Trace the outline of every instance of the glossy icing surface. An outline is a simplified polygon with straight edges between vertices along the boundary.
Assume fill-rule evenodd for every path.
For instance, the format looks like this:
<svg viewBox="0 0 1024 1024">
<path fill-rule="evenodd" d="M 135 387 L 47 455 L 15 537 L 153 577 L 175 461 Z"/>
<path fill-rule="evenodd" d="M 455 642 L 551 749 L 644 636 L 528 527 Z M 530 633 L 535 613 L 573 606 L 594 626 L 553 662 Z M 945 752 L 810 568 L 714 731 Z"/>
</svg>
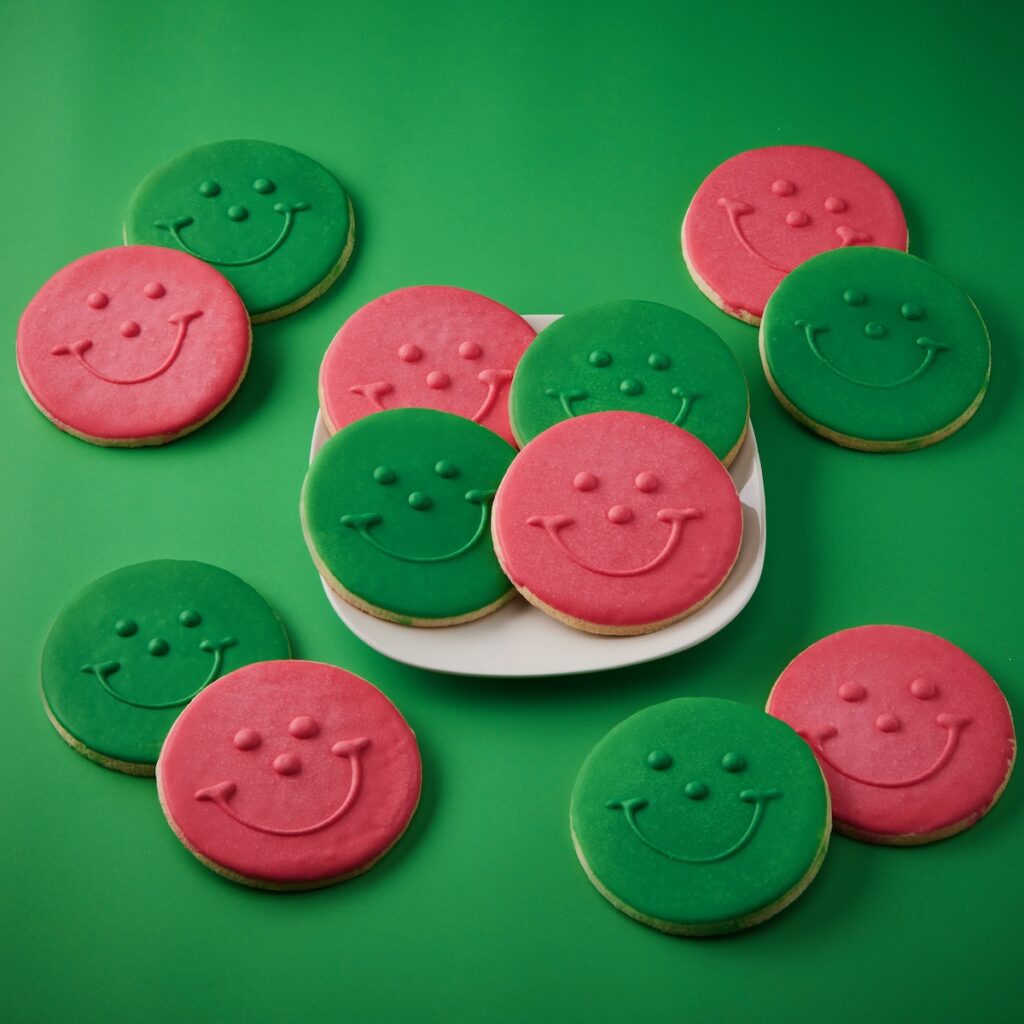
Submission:
<svg viewBox="0 0 1024 1024">
<path fill-rule="evenodd" d="M 208 684 L 248 662 L 289 657 L 289 642 L 280 618 L 251 586 L 223 569 L 196 561 L 158 560 L 123 567 L 96 580 L 71 599 L 56 618 L 44 645 L 41 668 L 42 692 L 50 713 L 64 732 L 102 758 L 142 765 L 154 766 L 166 733 L 184 706 Z"/>
<path fill-rule="evenodd" d="M 858 160 L 833 151 L 811 146 L 776 146 L 742 152 L 719 165 L 702 183 L 691 202 L 683 224 L 683 249 L 687 264 L 702 290 L 714 294 L 716 303 L 732 315 L 757 323 L 768 299 L 785 274 L 818 253 L 837 248 L 868 245 L 907 249 L 907 226 L 898 199 L 885 181 Z"/>
<path fill-rule="evenodd" d="M 214 269 L 186 254 L 151 246 L 127 246 L 90 253 L 58 271 L 35 295 L 20 318 L 17 340 L 18 368 L 28 392 L 43 413 L 63 429 L 103 443 L 158 442 L 168 440 L 203 423 L 228 401 L 246 371 L 252 341 L 245 308 L 228 281 Z"/>
<path fill-rule="evenodd" d="M 827 636 L 797 656 L 779 677 L 768 700 L 767 710 L 795 728 L 813 749 L 829 782 L 836 826 L 870 834 L 883 841 L 900 836 L 925 837 L 960 824 L 971 825 L 990 807 L 1008 776 L 1015 754 L 1014 730 L 1006 700 L 989 674 L 965 652 L 938 636 L 907 626 L 861 626 Z"/>
<path fill-rule="evenodd" d="M 320 373 L 321 406 L 331 433 L 373 412 L 402 407 L 428 407 L 460 415 L 492 430 L 511 444 L 515 442 L 509 425 L 509 385 L 520 358 L 536 334 L 523 318 L 498 302 L 464 289 L 444 286 L 418 286 L 400 289 L 377 298 L 353 314 L 341 328 L 325 354 Z"/>
<path fill-rule="evenodd" d="M 619 908 L 666 930 L 727 931 L 787 898 L 819 865 L 829 834 L 828 798 L 823 777 L 812 755 L 793 730 L 756 709 L 716 698 L 681 698 L 644 709 L 616 726 L 592 751 L 581 768 L 573 790 L 570 817 L 578 854 L 598 888 Z"/>
<path fill-rule="evenodd" d="M 421 781 L 421 763 L 415 736 L 395 706 L 376 688 L 359 677 L 334 666 L 308 661 L 266 661 L 237 670 L 209 687 L 183 713 L 168 736 L 156 770 L 160 799 L 172 828 L 194 853 L 243 881 L 300 886 L 336 880 L 371 866 L 402 835 L 418 803 Z"/>
<path fill-rule="evenodd" d="M 712 451 L 696 438 L 662 419 L 631 412 L 602 412 L 562 421 L 530 442 L 516 459 L 501 484 L 495 504 L 493 532 L 503 567 L 515 584 L 559 614 L 613 630 L 641 626 L 678 618 L 707 599 L 726 578 L 738 554 L 742 531 L 741 507 L 732 479 Z"/>
<path fill-rule="evenodd" d="M 733 453 L 745 431 L 749 404 L 745 378 L 733 354 L 713 330 L 683 312 L 658 303 L 627 300 L 608 303 L 564 316 L 545 329 L 523 356 L 511 386 L 510 410 L 515 437 L 524 444 L 557 422 L 588 413 L 618 409 L 658 416 L 695 434 L 723 460 Z"/>
<path fill-rule="evenodd" d="M 770 382 L 799 419 L 819 433 L 831 432 L 853 443 L 916 447 L 963 424 L 975 411 L 987 386 L 990 364 L 990 346 L 986 327 L 972 301 L 962 289 L 919 258 L 893 250 L 865 247 L 820 255 L 787 276 L 770 300 L 761 327 L 762 360 Z"/>
<path fill-rule="evenodd" d="M 322 282 L 332 280 L 347 261 L 353 226 L 348 197 L 338 180 L 318 162 L 285 146 L 254 140 L 231 140 L 196 147 L 149 174 L 134 192 L 125 221 L 126 242 L 165 246 L 184 251 L 217 267 L 234 285 L 254 319 L 270 319 L 277 310 L 292 311 L 315 297 Z"/>
<path fill-rule="evenodd" d="M 436 410 L 409 408 L 392 410 L 357 420 L 325 442 L 308 472 L 302 498 L 302 513 L 307 542 L 318 566 L 355 599 L 395 620 L 456 618 L 468 615 L 501 600 L 511 589 L 494 556 L 489 527 L 494 494 L 516 451 L 491 431 L 464 418 Z"/>
</svg>

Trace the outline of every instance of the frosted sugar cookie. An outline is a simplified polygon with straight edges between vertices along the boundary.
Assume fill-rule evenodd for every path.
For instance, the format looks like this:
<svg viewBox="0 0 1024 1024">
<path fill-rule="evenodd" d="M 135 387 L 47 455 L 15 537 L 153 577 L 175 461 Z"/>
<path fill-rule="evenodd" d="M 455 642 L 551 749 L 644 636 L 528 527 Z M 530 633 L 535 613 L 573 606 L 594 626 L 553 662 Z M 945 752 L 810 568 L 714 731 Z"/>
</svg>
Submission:
<svg viewBox="0 0 1024 1024">
<path fill-rule="evenodd" d="M 738 153 L 714 170 L 699 187 L 687 211 L 682 228 L 683 257 L 696 284 L 713 303 L 731 315 L 752 324 L 758 324 L 769 296 L 785 275 L 816 254 L 836 248 L 869 245 L 907 250 L 908 232 L 902 209 L 893 191 L 874 171 L 852 158 L 830 150 L 808 146 L 775 146 Z"/>
<path fill-rule="evenodd" d="M 17 334 L 17 362 L 23 384 L 40 411 L 64 431 L 98 445 L 127 447 L 166 443 L 205 424 L 227 404 L 246 374 L 251 346 L 251 333 L 245 308 L 229 282 L 214 269 L 186 254 L 150 246 L 128 246 L 91 253 L 63 268 L 42 287 L 23 312 Z"/>
<path fill-rule="evenodd" d="M 522 445 L 559 421 L 589 413 L 616 409 L 653 415 L 685 428 L 706 443 L 727 466 L 732 461 L 745 436 L 749 404 L 745 378 L 733 354 L 713 330 L 683 312 L 655 302 L 616 301 L 564 316 L 543 330 L 521 359 L 511 388 L 510 407 L 513 431 Z"/>
<path fill-rule="evenodd" d="M 124 229 L 126 242 L 165 246 L 184 251 L 216 267 L 234 284 L 256 324 L 284 317 L 307 305 L 328 289 L 344 269 L 354 246 L 354 217 L 350 199 L 337 179 L 315 160 L 284 146 L 256 140 L 233 140 L 204 145 L 188 151 L 146 176 L 131 198 Z"/>
<path fill-rule="evenodd" d="M 138 775 L 152 775 L 163 740 L 182 708 L 215 679 L 249 662 L 290 656 L 288 639 L 279 617 L 253 588 L 224 569 L 196 561 L 158 560 L 123 567 L 94 581 L 77 594 L 60 612 L 45 641 L 41 667 L 41 686 L 46 711 L 58 732 L 76 751 L 106 767 Z"/>
<path fill-rule="evenodd" d="M 464 418 L 436 410 L 408 408 L 391 410 L 356 420 L 325 442 L 308 472 L 300 501 L 303 530 L 314 562 L 329 586 L 354 606 L 379 617 L 407 625 L 444 626 L 484 616 L 509 600 L 515 593 L 495 559 L 489 528 L 493 496 L 516 451 L 491 431 Z"/>
<path fill-rule="evenodd" d="M 320 406 L 329 433 L 372 413 L 400 407 L 426 407 L 461 415 L 492 430 L 510 443 L 515 443 L 509 426 L 508 387 L 521 356 L 536 334 L 522 317 L 495 301 L 459 287 L 419 286 L 400 289 L 378 298 L 361 308 L 342 326 L 325 354 L 319 377 Z"/>
<path fill-rule="evenodd" d="M 797 656 L 778 678 L 766 704 L 769 713 L 789 723 L 804 737 L 820 762 L 831 790 L 835 828 L 857 839 L 888 845 L 918 845 L 953 835 L 973 825 L 997 800 L 1009 779 L 1016 753 L 1015 735 L 1007 701 L 989 674 L 965 652 L 938 636 L 908 626 L 861 626 L 827 636 Z"/>
<path fill-rule="evenodd" d="M 986 326 L 968 295 L 922 260 L 894 250 L 866 247 L 822 254 L 802 265 L 782 282 L 767 305 L 760 335 L 762 361 L 769 384 L 784 407 L 804 426 L 838 444 L 868 451 L 906 451 L 936 443 L 959 429 L 974 415 L 987 390 L 990 368 L 990 346 Z"/>
<path fill-rule="evenodd" d="M 421 762 L 415 736 L 395 706 L 370 683 L 337 667 L 307 661 L 268 661 L 243 667 L 212 684 L 183 712 L 167 737 L 157 768 L 157 787 L 164 813 L 175 834 L 204 865 L 232 880 L 259 888 L 289 890 L 320 887 L 358 875 L 373 866 L 402 836 L 417 806 L 421 784 Z"/>
<path fill-rule="evenodd" d="M 650 926 L 674 934 L 696 936 L 726 933 L 762 923 L 794 901 L 814 879 L 826 853 L 830 832 L 829 796 L 820 770 L 808 748 L 788 726 L 753 708 L 715 698 L 681 698 L 644 709 L 618 725 L 594 748 L 582 766 L 573 790 L 570 813 L 571 830 L 576 852 L 591 882 L 616 908 Z"/>
<path fill-rule="evenodd" d="M 594 633 L 625 635 L 651 632 L 684 617 L 704 604 L 725 581 L 738 556 L 742 532 L 742 511 L 733 481 L 714 453 L 691 434 L 660 418 L 615 410 L 564 420 L 538 436 L 523 449 L 502 481 L 494 504 L 493 533 L 495 550 L 505 572 L 528 601 L 567 624 Z"/>
</svg>

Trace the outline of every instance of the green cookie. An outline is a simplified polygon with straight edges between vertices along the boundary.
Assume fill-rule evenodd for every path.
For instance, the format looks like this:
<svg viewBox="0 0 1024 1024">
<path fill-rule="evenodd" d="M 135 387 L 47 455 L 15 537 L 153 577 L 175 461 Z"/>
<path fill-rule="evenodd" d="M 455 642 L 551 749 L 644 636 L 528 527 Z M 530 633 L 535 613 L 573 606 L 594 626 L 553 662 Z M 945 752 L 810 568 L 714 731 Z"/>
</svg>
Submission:
<svg viewBox="0 0 1024 1024">
<path fill-rule="evenodd" d="M 810 883 L 824 858 L 830 832 L 830 802 L 823 776 L 808 745 L 786 724 L 746 705 L 713 698 L 683 698 L 646 708 L 618 725 L 591 751 L 576 780 L 570 813 L 573 838 L 580 861 L 594 885 L 617 908 L 648 925 L 674 934 L 703 935 L 733 931 L 760 923 L 790 904 Z"/>
<path fill-rule="evenodd" d="M 138 187 L 131 200 L 125 224 L 125 241 L 131 244 L 146 244 L 180 249 L 218 268 L 237 290 L 255 323 L 273 320 L 296 311 L 326 291 L 346 266 L 354 241 L 354 219 L 350 199 L 336 178 L 315 160 L 286 147 L 261 141 L 232 140 L 202 146 L 187 152 L 150 174 Z"/>
<path fill-rule="evenodd" d="M 728 466 L 745 436 L 749 405 L 746 380 L 732 352 L 708 326 L 680 311 L 654 302 L 622 300 L 563 316 L 540 333 L 524 354 L 517 367 L 510 391 L 510 419 L 515 436 L 522 445 L 561 420 L 594 412 L 620 410 L 645 413 L 681 426 L 702 440 Z"/>
<path fill-rule="evenodd" d="M 967 294 L 920 259 L 893 249 L 858 246 L 838 249 L 815 256 L 786 276 L 768 301 L 760 329 L 761 358 L 769 384 L 784 407 L 803 425 L 838 444 L 869 451 L 909 451 L 940 441 L 964 425 L 976 411 L 986 392 L 990 368 L 990 344 L 983 320 Z"/>
<path fill-rule="evenodd" d="M 183 707 L 210 682 L 248 663 L 291 657 L 287 635 L 277 615 L 254 589 L 231 573 L 203 562 L 160 560 L 123 567 L 89 584 L 66 605 L 52 626 L 44 646 L 41 669 L 42 692 L 47 711 L 58 732 L 75 750 L 108 767 L 138 775 L 152 775 L 164 738 Z"/>
<path fill-rule="evenodd" d="M 404 408 L 377 413 L 349 424 L 325 443 L 307 474 L 301 504 L 304 533 L 315 564 L 336 592 L 357 607 L 379 617 L 409 625 L 438 626 L 463 622 L 486 614 L 507 601 L 515 593 L 498 564 L 491 541 L 490 514 L 495 492 L 516 451 L 495 433 L 467 419 L 432 409 Z"/>
</svg>

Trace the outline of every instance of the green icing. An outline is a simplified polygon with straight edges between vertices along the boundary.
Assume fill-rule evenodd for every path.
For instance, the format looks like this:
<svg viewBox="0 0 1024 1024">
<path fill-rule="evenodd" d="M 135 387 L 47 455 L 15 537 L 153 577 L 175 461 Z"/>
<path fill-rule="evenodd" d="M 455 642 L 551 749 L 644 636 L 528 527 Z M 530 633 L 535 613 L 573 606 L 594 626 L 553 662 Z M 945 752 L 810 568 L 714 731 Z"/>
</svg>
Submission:
<svg viewBox="0 0 1024 1024">
<path fill-rule="evenodd" d="M 490 513 L 494 494 L 516 451 L 494 433 L 462 417 L 430 409 L 406 408 L 377 413 L 354 422 L 329 439 L 318 454 L 307 475 L 302 504 L 307 539 L 318 562 L 347 593 L 394 620 L 460 618 L 486 607 L 508 595 L 511 585 L 499 567 L 490 538 Z"/>
<path fill-rule="evenodd" d="M 160 560 L 123 567 L 89 584 L 66 605 L 51 628 L 43 650 L 41 673 L 43 696 L 54 719 L 67 734 L 100 757 L 141 765 L 154 765 L 165 737 L 182 707 L 207 684 L 233 670 L 253 662 L 291 657 L 284 625 L 262 597 L 246 583 L 225 570 L 201 562 Z"/>
<path fill-rule="evenodd" d="M 745 378 L 733 354 L 712 329 L 681 311 L 656 303 L 623 299 L 564 316 L 542 331 L 520 359 L 511 387 L 509 408 L 514 435 L 523 444 L 563 419 L 597 411 L 624 410 L 650 414 L 682 426 L 705 442 L 723 460 L 743 436 L 748 413 L 748 394 Z"/>
<path fill-rule="evenodd" d="M 810 748 L 788 725 L 748 706 L 713 698 L 682 698 L 647 708 L 619 724 L 591 751 L 578 776 L 572 796 L 571 823 L 580 854 L 599 887 L 617 904 L 652 922 L 680 929 L 713 929 L 741 922 L 780 901 L 818 867 L 829 832 L 829 804 L 824 780 Z"/>
<path fill-rule="evenodd" d="M 918 447 L 922 441 L 966 420 L 984 393 L 989 376 L 990 348 L 986 327 L 967 293 L 920 259 L 897 250 L 856 246 L 817 255 L 786 276 L 767 303 L 761 327 L 761 353 L 767 375 L 796 416 L 812 428 L 870 444 Z"/>
<path fill-rule="evenodd" d="M 131 200 L 125 226 L 126 242 L 179 248 L 213 265 L 231 281 L 254 319 L 270 319 L 275 311 L 291 311 L 309 301 L 339 273 L 350 241 L 352 221 L 347 194 L 331 173 L 312 159 L 287 147 L 261 141 L 233 140 L 197 147 L 151 173 L 138 187 Z"/>
</svg>

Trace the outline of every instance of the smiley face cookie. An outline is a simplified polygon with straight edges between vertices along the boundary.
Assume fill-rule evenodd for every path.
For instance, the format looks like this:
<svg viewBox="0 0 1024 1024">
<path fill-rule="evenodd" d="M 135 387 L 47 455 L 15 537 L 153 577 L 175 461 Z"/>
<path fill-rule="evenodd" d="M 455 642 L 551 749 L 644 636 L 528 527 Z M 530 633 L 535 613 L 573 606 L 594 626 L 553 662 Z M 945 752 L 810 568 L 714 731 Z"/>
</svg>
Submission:
<svg viewBox="0 0 1024 1024">
<path fill-rule="evenodd" d="M 489 428 L 510 443 L 515 443 L 509 426 L 508 387 L 520 358 L 536 333 L 522 317 L 493 300 L 456 287 L 420 286 L 401 289 L 376 299 L 355 313 L 342 327 L 325 354 L 319 377 L 320 406 L 329 433 L 372 413 L 400 407 L 429 407 L 456 414 Z"/>
<path fill-rule="evenodd" d="M 906 451 L 936 443 L 959 429 L 974 415 L 986 392 L 990 368 L 990 346 L 986 327 L 971 299 L 957 286 L 920 259 L 894 250 L 867 247 L 823 254 L 801 266 L 784 280 L 767 304 L 760 337 L 762 361 L 769 384 L 784 407 L 803 425 L 838 444 L 868 451 Z"/>
<path fill-rule="evenodd" d="M 125 242 L 165 246 L 186 252 L 216 267 L 237 289 L 255 323 L 273 320 L 297 311 L 325 292 L 343 271 L 354 245 L 354 217 L 350 200 L 338 180 L 315 160 L 284 146 L 253 140 L 234 140 L 205 145 L 182 154 L 144 179 L 132 197 L 124 226 Z"/>
<path fill-rule="evenodd" d="M 732 352 L 710 328 L 679 310 L 653 302 L 616 301 L 562 317 L 543 331 L 523 356 L 512 384 L 510 404 L 513 431 L 522 445 L 559 421 L 593 412 L 619 409 L 653 415 L 684 428 L 705 442 L 728 466 L 745 437 L 749 403 L 745 378 Z"/>
<path fill-rule="evenodd" d="M 571 831 L 577 854 L 592 884 L 619 910 L 657 929 L 679 935 L 699 936 L 730 932 L 761 923 L 794 901 L 811 882 L 825 857 L 830 833 L 829 798 L 821 770 L 794 730 L 759 711 L 730 701 L 711 698 L 681 698 L 647 708 L 619 724 L 594 748 L 582 766 L 573 790 L 570 813 Z"/>
<path fill-rule="evenodd" d="M 243 667 L 211 685 L 183 712 L 167 737 L 157 767 L 157 788 L 165 816 L 178 838 L 206 866 L 232 880 L 260 888 L 284 890 L 317 888 L 358 875 L 373 866 L 402 836 L 417 806 L 421 784 L 421 762 L 414 734 L 393 704 L 370 683 L 335 666 L 305 661 L 269 661 Z"/>
<path fill-rule="evenodd" d="M 754 325 L 759 323 L 768 298 L 785 275 L 813 256 L 831 249 L 868 245 L 907 250 L 908 230 L 898 199 L 883 179 L 859 161 L 830 150 L 807 146 L 775 146 L 739 153 L 715 169 L 699 187 L 687 211 L 682 228 L 683 257 L 696 284 L 713 303 L 731 315 Z"/>
<path fill-rule="evenodd" d="M 315 564 L 331 588 L 356 607 L 376 616 L 407 625 L 442 626 L 475 619 L 496 609 L 515 594 L 494 556 L 490 533 L 491 506 L 497 486 L 515 455 L 514 449 L 494 433 L 462 417 L 435 410 L 407 408 L 387 411 L 352 422 L 323 445 L 307 475 L 301 499 L 302 529 Z"/>
<path fill-rule="evenodd" d="M 37 407 L 61 429 L 95 444 L 122 447 L 162 444 L 198 428 L 218 413 L 233 396 L 246 372 L 251 348 L 251 333 L 245 308 L 227 280 L 214 269 L 188 255 L 150 246 L 128 246 L 88 254 L 62 269 L 41 288 L 22 315 L 17 334 L 17 361 L 22 382 Z"/>
<path fill-rule="evenodd" d="M 495 550 L 506 573 L 527 600 L 567 624 L 596 634 L 629 635 L 654 631 L 688 615 L 707 601 L 725 581 L 738 555 L 742 533 L 742 515 L 738 494 L 729 474 L 712 451 L 691 434 L 661 419 L 632 412 L 602 412 L 562 421 L 535 438 L 520 453 L 502 482 L 494 506 L 493 533 Z"/>
<path fill-rule="evenodd" d="M 991 808 L 1008 781 L 1017 748 L 1008 704 L 992 677 L 965 652 L 938 636 L 904 626 L 855 627 L 823 638 L 795 658 L 780 676 L 767 701 L 767 712 L 787 722 L 803 736 L 819 760 L 831 790 L 836 829 L 855 838 L 887 845 L 917 845 L 941 839 L 970 827 Z"/>
<path fill-rule="evenodd" d="M 288 639 L 279 617 L 252 587 L 223 569 L 195 561 L 159 560 L 123 567 L 93 582 L 77 594 L 60 613 L 46 638 L 41 665 L 41 686 L 46 711 L 58 732 L 76 751 L 106 767 L 138 775 L 152 775 L 164 736 L 183 708 L 209 684 L 229 672 L 252 661 L 290 656 Z"/>
</svg>

